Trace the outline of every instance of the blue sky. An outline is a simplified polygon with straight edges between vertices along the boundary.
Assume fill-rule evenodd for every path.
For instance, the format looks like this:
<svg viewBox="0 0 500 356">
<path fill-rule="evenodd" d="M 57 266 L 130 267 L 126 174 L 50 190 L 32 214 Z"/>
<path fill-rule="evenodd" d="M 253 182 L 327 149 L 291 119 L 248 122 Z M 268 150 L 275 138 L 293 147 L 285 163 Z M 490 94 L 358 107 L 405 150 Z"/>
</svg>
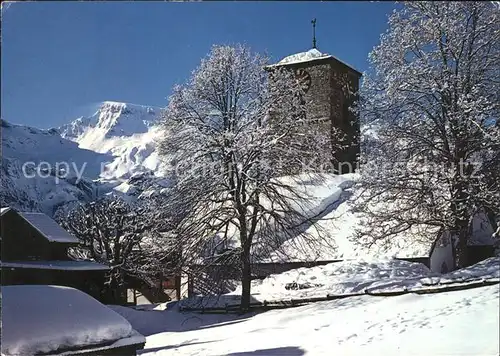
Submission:
<svg viewBox="0 0 500 356">
<path fill-rule="evenodd" d="M 1 100 L 2 118 L 11 122 L 43 128 L 55 127 L 76 118 L 87 105 L 107 100 L 121 101 L 162 107 L 167 105 L 167 99 L 174 84 L 185 82 L 213 44 L 247 43 L 254 51 L 266 52 L 276 61 L 287 55 L 311 49 L 311 18 L 317 18 L 317 46 L 320 51 L 333 54 L 362 72 L 368 68 L 367 56 L 387 27 L 387 16 L 395 6 L 392 2 L 201 2 L 187 3 L 143 2 L 19 2 L 2 9 Z"/>
</svg>

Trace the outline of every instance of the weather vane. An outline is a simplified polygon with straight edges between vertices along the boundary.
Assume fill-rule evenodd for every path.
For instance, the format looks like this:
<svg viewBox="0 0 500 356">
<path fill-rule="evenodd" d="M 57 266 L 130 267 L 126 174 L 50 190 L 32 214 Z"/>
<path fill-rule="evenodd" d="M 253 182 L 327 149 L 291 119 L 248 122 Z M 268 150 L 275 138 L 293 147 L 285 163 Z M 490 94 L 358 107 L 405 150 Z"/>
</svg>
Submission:
<svg viewBox="0 0 500 356">
<path fill-rule="evenodd" d="M 316 18 L 314 18 L 311 22 L 313 26 L 313 48 L 316 48 L 316 39 L 315 32 L 316 22 Z"/>
</svg>

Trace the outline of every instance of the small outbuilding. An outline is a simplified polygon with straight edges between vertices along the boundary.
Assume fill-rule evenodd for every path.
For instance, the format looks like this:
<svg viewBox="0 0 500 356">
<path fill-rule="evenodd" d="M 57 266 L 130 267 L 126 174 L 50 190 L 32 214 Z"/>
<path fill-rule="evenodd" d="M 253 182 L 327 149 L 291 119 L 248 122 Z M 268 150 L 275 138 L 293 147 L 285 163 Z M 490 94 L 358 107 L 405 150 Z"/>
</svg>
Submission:
<svg viewBox="0 0 500 356">
<path fill-rule="evenodd" d="M 47 285 L 14 285 L 2 287 L 2 332 L 1 355 L 50 355 L 54 356 L 73 355 L 97 355 L 135 356 L 138 350 L 144 348 L 146 340 L 144 336 L 135 331 L 127 320 L 111 309 L 83 292 L 73 288 Z"/>
</svg>

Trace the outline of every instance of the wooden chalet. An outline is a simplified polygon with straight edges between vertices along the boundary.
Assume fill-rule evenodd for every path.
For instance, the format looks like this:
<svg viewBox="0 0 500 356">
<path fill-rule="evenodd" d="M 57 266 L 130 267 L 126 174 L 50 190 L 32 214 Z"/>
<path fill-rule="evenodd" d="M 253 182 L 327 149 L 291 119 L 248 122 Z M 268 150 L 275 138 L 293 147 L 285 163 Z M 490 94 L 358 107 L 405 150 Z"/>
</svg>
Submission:
<svg viewBox="0 0 500 356">
<path fill-rule="evenodd" d="M 71 287 L 78 289 L 105 303 L 112 303 L 112 296 L 103 292 L 106 273 L 109 269 L 106 265 L 90 261 L 82 261 L 71 259 L 68 254 L 68 248 L 79 246 L 79 241 L 60 226 L 51 218 L 43 213 L 21 212 L 11 208 L 1 208 L 1 284 L 6 285 L 55 285 Z"/>
</svg>

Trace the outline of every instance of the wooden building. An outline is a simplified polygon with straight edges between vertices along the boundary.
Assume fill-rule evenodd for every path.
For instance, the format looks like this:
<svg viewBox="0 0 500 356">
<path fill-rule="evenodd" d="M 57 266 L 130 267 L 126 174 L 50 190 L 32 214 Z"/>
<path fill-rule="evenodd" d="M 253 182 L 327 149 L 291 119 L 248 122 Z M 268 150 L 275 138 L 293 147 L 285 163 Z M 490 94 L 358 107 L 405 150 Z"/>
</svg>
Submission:
<svg viewBox="0 0 500 356">
<path fill-rule="evenodd" d="M 10 208 L 1 208 L 1 285 L 56 285 L 72 287 L 82 291 L 105 303 L 113 302 L 112 296 L 104 292 L 105 273 L 110 269 L 105 265 L 90 261 L 79 261 L 71 259 L 68 254 L 68 248 L 79 246 L 79 241 L 62 228 L 52 219 L 43 213 L 19 212 Z"/>
</svg>

